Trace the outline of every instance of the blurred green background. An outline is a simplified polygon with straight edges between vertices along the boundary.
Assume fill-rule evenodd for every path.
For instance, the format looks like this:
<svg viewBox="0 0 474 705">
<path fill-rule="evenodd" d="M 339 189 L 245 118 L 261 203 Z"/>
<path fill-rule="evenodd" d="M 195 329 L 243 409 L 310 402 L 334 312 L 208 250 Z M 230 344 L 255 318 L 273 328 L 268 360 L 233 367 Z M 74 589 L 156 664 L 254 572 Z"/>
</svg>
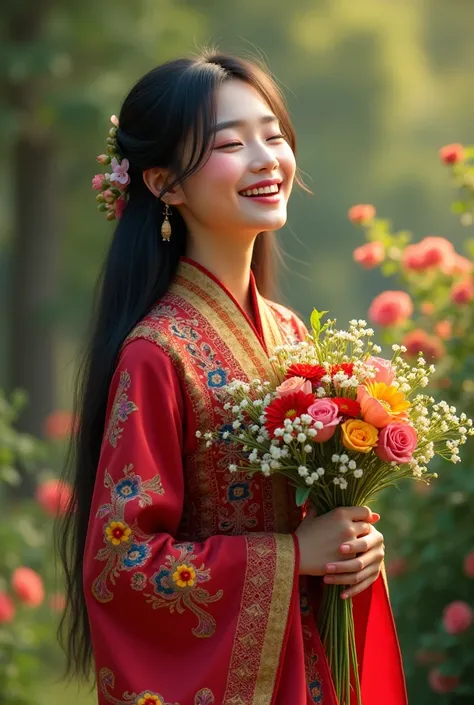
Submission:
<svg viewBox="0 0 474 705">
<path fill-rule="evenodd" d="M 447 142 L 473 142 L 474 4 L 461 0 L 279 0 L 267 3 L 251 0 L 113 0 L 72 2 L 68 0 L 5 0 L 0 11 L 0 63 L 1 69 L 0 148 L 0 387 L 9 392 L 19 387 L 27 390 L 31 401 L 18 420 L 18 429 L 44 438 L 44 421 L 56 409 L 70 409 L 73 377 L 78 354 L 84 341 L 94 284 L 113 229 L 97 211 L 90 180 L 98 170 L 94 157 L 104 150 L 111 114 L 117 113 L 125 93 L 139 77 L 157 63 L 212 43 L 222 50 L 263 57 L 284 89 L 298 136 L 297 161 L 314 196 L 295 191 L 290 204 L 288 225 L 280 233 L 287 269 L 281 276 L 282 299 L 307 318 L 313 306 L 331 311 L 341 322 L 364 316 L 374 295 L 385 288 L 380 272 L 369 274 L 353 262 L 352 252 L 363 240 L 347 220 L 347 209 L 355 203 L 373 203 L 381 216 L 392 218 L 395 228 L 410 228 L 419 238 L 430 234 L 447 236 L 462 251 L 463 230 L 448 210 L 452 199 L 445 172 L 439 167 L 438 149 Z M 37 685 L 35 702 L 49 705 L 65 701 L 64 686 Z M 66 692 L 69 705 L 92 702 L 92 696 L 76 695 L 74 687 Z M 46 685 L 57 673 L 58 655 L 54 657 L 53 673 L 43 670 Z"/>
</svg>

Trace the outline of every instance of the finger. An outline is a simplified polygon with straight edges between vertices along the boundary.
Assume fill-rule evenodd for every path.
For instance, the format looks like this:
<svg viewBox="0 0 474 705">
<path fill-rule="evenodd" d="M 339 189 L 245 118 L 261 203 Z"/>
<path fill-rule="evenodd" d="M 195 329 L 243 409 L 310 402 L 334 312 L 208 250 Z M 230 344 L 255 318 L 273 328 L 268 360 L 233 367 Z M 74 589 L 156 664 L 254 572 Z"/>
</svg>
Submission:
<svg viewBox="0 0 474 705">
<path fill-rule="evenodd" d="M 363 568 L 365 569 L 355 572 L 347 573 L 343 573 L 336 575 L 328 575 L 324 576 L 324 583 L 332 585 L 344 585 L 353 586 L 357 585 L 373 576 L 377 576 L 380 569 L 380 563 L 374 564 L 373 563 Z"/>
<path fill-rule="evenodd" d="M 366 535 L 345 543 L 340 546 L 340 552 L 344 554 L 354 554 L 365 553 L 371 549 L 379 546 L 383 547 L 384 541 L 383 535 L 381 533 L 374 530 Z"/>
<path fill-rule="evenodd" d="M 369 550 L 364 554 L 350 559 L 330 563 L 325 566 L 325 572 L 330 575 L 339 574 L 347 574 L 361 571 L 370 565 L 376 565 L 377 568 L 380 568 L 384 553 L 381 547 L 377 546 Z"/>
<path fill-rule="evenodd" d="M 353 541 L 357 538 L 365 536 L 369 534 L 372 530 L 372 525 L 368 523 L 364 522 L 353 522 L 348 528 L 348 532 L 347 539 L 340 547 L 340 552 L 347 555 L 350 554 L 355 553 L 351 547 Z"/>
<path fill-rule="evenodd" d="M 348 507 L 344 510 L 349 513 L 350 518 L 354 521 L 376 522 L 380 519 L 380 515 L 375 513 L 367 506 L 363 506 L 359 507 Z"/>
<path fill-rule="evenodd" d="M 359 583 L 355 586 L 349 588 L 342 593 L 341 596 L 342 599 L 347 599 L 353 597 L 362 592 L 373 584 L 378 578 L 379 574 L 377 573 Z"/>
</svg>

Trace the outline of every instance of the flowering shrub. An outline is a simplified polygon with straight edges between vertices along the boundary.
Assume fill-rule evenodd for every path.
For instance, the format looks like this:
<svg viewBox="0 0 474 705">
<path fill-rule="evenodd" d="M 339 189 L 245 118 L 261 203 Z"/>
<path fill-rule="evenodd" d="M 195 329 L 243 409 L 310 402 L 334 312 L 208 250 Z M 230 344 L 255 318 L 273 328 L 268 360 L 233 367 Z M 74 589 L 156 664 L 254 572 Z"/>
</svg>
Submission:
<svg viewBox="0 0 474 705">
<path fill-rule="evenodd" d="M 48 445 L 14 430 L 13 426 L 24 403 L 23 395 L 15 394 L 10 401 L 0 391 L 0 621 L 0 699 L 3 705 L 29 705 L 36 700 L 38 685 L 48 674 L 48 670 L 60 668 L 60 652 L 56 643 L 55 622 L 64 605 L 63 595 L 55 585 L 55 569 L 51 539 L 52 517 L 58 512 L 66 512 L 70 489 L 53 478 L 40 474 L 35 497 L 24 497 L 23 477 L 28 477 L 30 486 L 33 471 L 37 474 L 48 453 Z M 57 437 L 58 427 L 54 431 L 53 436 Z"/>
<path fill-rule="evenodd" d="M 453 705 L 474 701 L 474 524 L 471 516 L 474 497 L 474 450 L 472 442 L 467 444 L 462 463 L 446 472 L 439 472 L 439 479 L 428 486 L 417 483 L 407 492 L 390 495 L 390 504 L 381 501 L 377 508 L 382 516 L 383 530 L 387 540 L 387 571 L 391 578 L 391 596 L 402 647 L 410 700 L 418 705 L 433 705 L 437 702 Z M 436 363 L 437 373 L 431 380 L 430 392 L 471 415 L 474 410 L 474 239 L 467 238 L 462 252 L 458 252 L 447 238 L 429 235 L 414 243 L 408 231 L 394 232 L 389 221 L 377 217 L 375 208 L 365 205 L 351 208 L 348 219 L 364 231 L 366 242 L 354 249 L 354 260 L 366 269 L 378 267 L 388 277 L 393 277 L 397 284 L 375 298 L 369 309 L 369 319 L 380 328 L 385 344 L 400 343 L 406 346 L 408 359 L 422 352 L 427 361 Z M 440 160 L 450 171 L 460 195 L 451 208 L 468 228 L 473 222 L 474 202 L 474 149 L 455 144 L 440 149 Z"/>
</svg>

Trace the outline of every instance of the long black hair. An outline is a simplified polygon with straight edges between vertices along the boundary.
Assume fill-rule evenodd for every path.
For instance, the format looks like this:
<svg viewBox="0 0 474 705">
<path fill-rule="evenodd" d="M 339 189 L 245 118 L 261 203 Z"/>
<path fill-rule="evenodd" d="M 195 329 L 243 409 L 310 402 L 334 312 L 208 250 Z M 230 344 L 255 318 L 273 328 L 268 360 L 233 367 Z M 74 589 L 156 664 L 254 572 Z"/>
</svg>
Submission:
<svg viewBox="0 0 474 705">
<path fill-rule="evenodd" d="M 295 152 L 295 135 L 281 92 L 271 77 L 259 63 L 207 49 L 198 57 L 176 59 L 154 68 L 139 80 L 124 100 L 120 113 L 117 141 L 121 155 L 129 160 L 129 201 L 116 227 L 98 284 L 95 300 L 90 341 L 78 372 L 75 390 L 76 431 L 72 439 L 64 474 L 73 487 L 71 510 L 56 528 L 57 545 L 65 575 L 67 604 L 59 629 L 59 639 L 67 655 L 66 676 L 88 679 L 93 663 L 89 624 L 82 584 L 82 564 L 91 504 L 104 428 L 108 392 L 122 343 L 133 328 L 168 290 L 177 268 L 179 259 L 186 251 L 186 225 L 175 208 L 171 216 L 172 234 L 170 243 L 163 243 L 160 235 L 163 207 L 161 199 L 154 196 L 143 181 L 142 172 L 153 167 L 168 168 L 175 178 L 168 188 L 181 183 L 200 168 L 206 159 L 216 115 L 216 91 L 223 82 L 231 78 L 245 81 L 257 90 L 279 119 L 283 134 Z M 271 296 L 271 286 L 274 281 L 276 244 L 273 233 L 262 232 L 256 238 L 252 264 L 258 288 L 264 296 Z M 191 153 L 183 164 L 183 143 L 186 138 L 192 145 Z"/>
</svg>

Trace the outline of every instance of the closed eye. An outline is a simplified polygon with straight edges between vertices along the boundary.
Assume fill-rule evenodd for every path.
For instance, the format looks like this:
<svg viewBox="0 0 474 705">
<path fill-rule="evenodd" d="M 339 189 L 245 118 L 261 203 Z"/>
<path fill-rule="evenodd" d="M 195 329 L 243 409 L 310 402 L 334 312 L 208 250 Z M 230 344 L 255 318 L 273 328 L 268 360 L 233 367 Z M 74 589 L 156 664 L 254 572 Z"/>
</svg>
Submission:
<svg viewBox="0 0 474 705">
<path fill-rule="evenodd" d="M 221 149 L 239 146 L 241 146 L 241 142 L 234 142 L 232 143 L 228 143 L 215 148 L 217 149 Z M 267 139 L 267 141 L 284 138 L 283 134 L 279 134 L 271 137 Z"/>
</svg>

